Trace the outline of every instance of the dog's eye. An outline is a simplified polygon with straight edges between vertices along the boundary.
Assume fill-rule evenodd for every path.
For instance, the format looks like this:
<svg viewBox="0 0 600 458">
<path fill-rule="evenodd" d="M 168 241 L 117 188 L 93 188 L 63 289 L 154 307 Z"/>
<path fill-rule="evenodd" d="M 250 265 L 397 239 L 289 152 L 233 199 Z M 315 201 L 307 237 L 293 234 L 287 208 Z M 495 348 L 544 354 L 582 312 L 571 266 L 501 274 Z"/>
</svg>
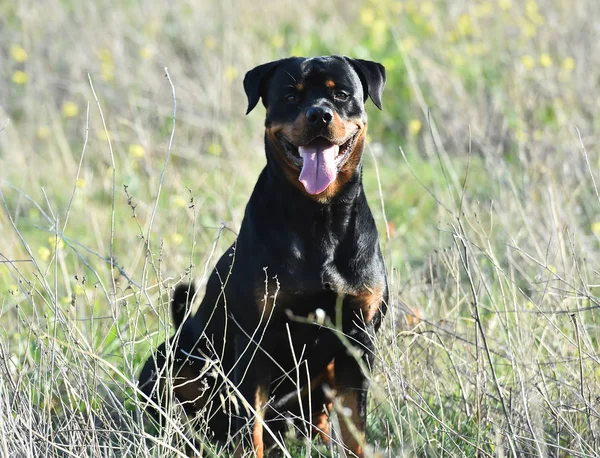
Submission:
<svg viewBox="0 0 600 458">
<path fill-rule="evenodd" d="M 297 95 L 293 94 L 289 94 L 285 96 L 285 100 L 288 102 L 297 102 L 298 100 L 298 99 Z"/>
<path fill-rule="evenodd" d="M 350 95 L 344 92 L 336 92 L 334 95 L 334 99 L 340 101 L 347 101 Z"/>
</svg>

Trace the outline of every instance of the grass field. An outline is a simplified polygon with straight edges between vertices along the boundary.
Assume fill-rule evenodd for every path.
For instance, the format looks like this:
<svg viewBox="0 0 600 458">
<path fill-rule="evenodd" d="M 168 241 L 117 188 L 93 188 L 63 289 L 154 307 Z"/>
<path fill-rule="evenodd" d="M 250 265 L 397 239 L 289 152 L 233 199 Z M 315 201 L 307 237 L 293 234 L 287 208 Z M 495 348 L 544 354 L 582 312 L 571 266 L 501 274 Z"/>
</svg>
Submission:
<svg viewBox="0 0 600 458">
<path fill-rule="evenodd" d="M 262 107 L 245 117 L 246 102 L 241 83 L 244 73 L 257 64 L 289 55 L 343 54 L 383 62 L 389 74 L 382 113 L 370 105 L 369 145 L 365 158 L 364 183 L 380 232 L 392 288 L 391 308 L 381 332 L 369 406 L 368 456 L 592 457 L 600 455 L 600 214 L 598 133 L 600 126 L 600 2 L 588 0 L 287 1 L 122 1 L 25 0 L 0 4 L 0 457 L 177 457 L 186 425 L 176 421 L 156 437 L 146 432 L 135 390 L 136 376 L 151 351 L 171 330 L 167 300 L 173 284 L 193 278 L 199 283 L 236 235 L 248 196 L 264 163 Z M 324 447 L 289 438 L 287 456 L 332 456 Z"/>
</svg>

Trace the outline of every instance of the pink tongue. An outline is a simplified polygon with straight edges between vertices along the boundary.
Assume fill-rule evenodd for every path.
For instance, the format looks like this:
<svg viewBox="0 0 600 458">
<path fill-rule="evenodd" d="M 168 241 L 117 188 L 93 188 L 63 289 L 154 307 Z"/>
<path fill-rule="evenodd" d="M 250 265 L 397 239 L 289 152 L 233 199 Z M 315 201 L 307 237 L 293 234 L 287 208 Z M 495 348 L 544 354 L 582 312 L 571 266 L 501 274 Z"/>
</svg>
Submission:
<svg viewBox="0 0 600 458">
<path fill-rule="evenodd" d="M 315 140 L 306 146 L 300 146 L 298 149 L 303 158 L 303 166 L 298 180 L 303 184 L 307 193 L 314 195 L 321 193 L 336 179 L 337 174 L 336 157 L 340 148 L 326 141 Z"/>
</svg>

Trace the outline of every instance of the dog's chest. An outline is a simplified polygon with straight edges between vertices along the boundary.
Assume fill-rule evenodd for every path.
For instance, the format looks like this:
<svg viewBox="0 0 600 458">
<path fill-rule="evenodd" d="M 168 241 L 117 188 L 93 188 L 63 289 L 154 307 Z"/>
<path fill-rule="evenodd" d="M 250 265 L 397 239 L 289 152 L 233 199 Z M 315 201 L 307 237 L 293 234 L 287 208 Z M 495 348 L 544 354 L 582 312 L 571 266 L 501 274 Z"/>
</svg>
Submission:
<svg viewBox="0 0 600 458">
<path fill-rule="evenodd" d="M 337 299 L 341 295 L 356 294 L 364 289 L 365 285 L 374 284 L 371 268 L 355 269 L 354 265 L 359 263 L 358 259 L 359 253 L 353 253 L 346 248 L 342 257 L 338 251 L 341 247 L 331 241 L 323 240 L 317 248 L 308 246 L 303 239 L 295 240 L 291 239 L 284 256 L 279 256 L 280 262 L 267 268 L 264 280 L 258 287 L 259 293 L 259 303 L 263 304 L 273 318 L 293 315 L 303 317 L 314 315 L 321 309 L 331 316 Z"/>
<path fill-rule="evenodd" d="M 280 276 L 281 288 L 289 294 L 295 295 L 302 294 L 317 294 L 323 291 L 343 292 L 352 287 L 349 280 L 343 272 L 347 269 L 348 259 L 352 259 L 358 254 L 350 252 L 345 253 L 346 260 L 342 261 L 339 256 L 340 244 L 338 240 L 328 234 L 315 234 L 312 238 L 290 237 L 288 252 L 283 258 L 286 264 Z"/>
</svg>

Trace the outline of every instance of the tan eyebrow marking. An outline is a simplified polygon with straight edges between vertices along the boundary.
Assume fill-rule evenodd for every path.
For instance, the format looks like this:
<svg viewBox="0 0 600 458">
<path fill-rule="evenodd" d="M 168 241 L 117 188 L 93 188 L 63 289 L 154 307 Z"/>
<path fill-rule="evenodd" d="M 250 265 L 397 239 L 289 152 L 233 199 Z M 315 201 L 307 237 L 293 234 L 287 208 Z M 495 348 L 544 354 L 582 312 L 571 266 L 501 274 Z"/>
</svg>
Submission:
<svg viewBox="0 0 600 458">
<path fill-rule="evenodd" d="M 302 91 L 304 87 L 302 83 L 297 83 L 295 86 L 296 90 L 301 91 Z"/>
<path fill-rule="evenodd" d="M 329 88 L 334 88 L 335 86 L 335 82 L 332 80 L 328 80 L 325 82 L 325 86 Z"/>
</svg>

